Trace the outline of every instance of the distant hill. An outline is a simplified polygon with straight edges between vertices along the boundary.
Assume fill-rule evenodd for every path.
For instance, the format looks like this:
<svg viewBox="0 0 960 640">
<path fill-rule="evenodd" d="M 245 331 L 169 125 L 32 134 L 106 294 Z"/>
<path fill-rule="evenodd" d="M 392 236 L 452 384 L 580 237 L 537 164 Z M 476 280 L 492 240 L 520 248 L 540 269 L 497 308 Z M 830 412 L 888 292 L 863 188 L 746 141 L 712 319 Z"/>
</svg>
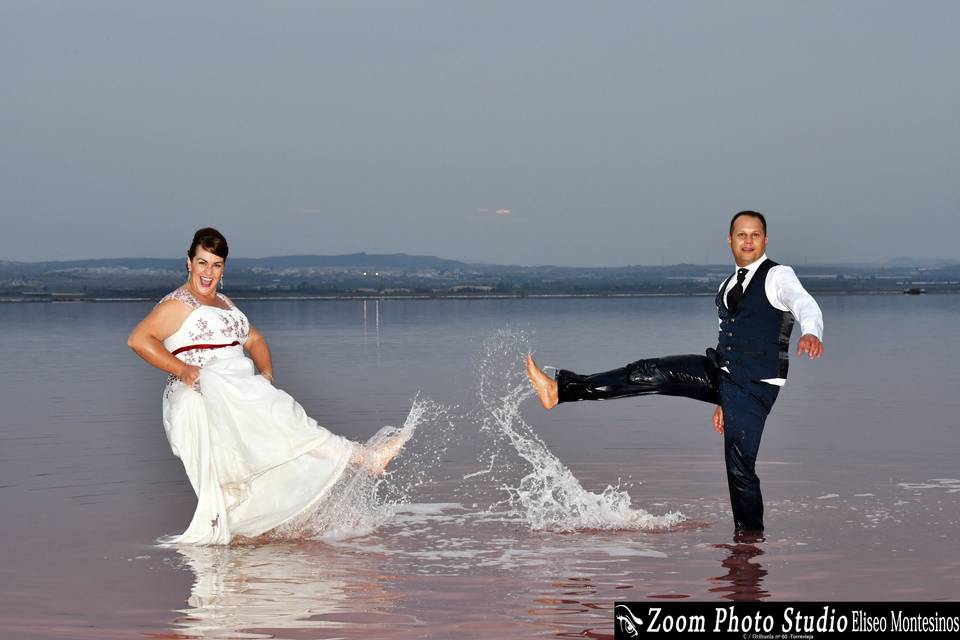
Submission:
<svg viewBox="0 0 960 640">
<path fill-rule="evenodd" d="M 252 268 L 315 268 L 334 267 L 426 269 L 455 269 L 468 267 L 468 263 L 431 256 L 422 256 L 403 254 L 378 254 L 355 253 L 339 255 L 300 255 L 253 258 L 231 257 L 229 261 L 231 268 L 247 269 Z M 181 271 L 184 267 L 185 261 L 185 258 L 128 258 L 33 262 L 0 261 L 0 272 L 13 270 L 29 273 L 74 269 L 160 269 Z"/>
<path fill-rule="evenodd" d="M 954 266 L 958 266 L 958 261 L 942 258 L 922 258 L 896 257 L 886 262 L 884 265 L 891 268 L 940 268 Z"/>
<path fill-rule="evenodd" d="M 480 264 L 420 255 L 355 253 L 340 255 L 300 255 L 257 258 L 230 257 L 226 276 L 231 294 L 257 296 L 323 296 L 412 295 L 436 297 L 446 295 L 590 295 L 711 294 L 730 271 L 730 264 L 598 267 L 527 266 Z M 80 299 L 137 297 L 155 299 L 185 281 L 184 258 L 121 258 L 40 262 L 0 262 L 0 296 L 7 300 Z M 899 292 L 906 288 L 921 287 L 931 291 L 960 291 L 960 262 L 898 259 L 897 264 L 875 265 L 806 265 L 794 267 L 807 287 L 813 291 L 862 292 Z"/>
<path fill-rule="evenodd" d="M 525 266 L 467 262 L 430 256 L 404 254 L 371 254 L 361 252 L 341 255 L 294 255 L 257 258 L 231 257 L 229 261 L 231 269 L 352 268 L 387 269 L 475 270 L 484 271 L 542 271 L 562 272 L 657 273 L 686 274 L 702 273 L 704 269 L 727 271 L 730 265 L 701 265 L 684 263 L 673 265 L 627 265 L 612 267 L 568 267 L 552 265 Z M 0 260 L 0 273 L 40 273 L 80 269 L 160 270 L 181 271 L 184 267 L 184 258 L 113 258 L 64 261 L 21 262 Z M 796 266 L 797 270 L 844 269 L 900 270 L 905 269 L 947 269 L 960 267 L 959 260 L 899 257 L 878 265 L 847 263 L 827 263 L 819 265 Z"/>
</svg>

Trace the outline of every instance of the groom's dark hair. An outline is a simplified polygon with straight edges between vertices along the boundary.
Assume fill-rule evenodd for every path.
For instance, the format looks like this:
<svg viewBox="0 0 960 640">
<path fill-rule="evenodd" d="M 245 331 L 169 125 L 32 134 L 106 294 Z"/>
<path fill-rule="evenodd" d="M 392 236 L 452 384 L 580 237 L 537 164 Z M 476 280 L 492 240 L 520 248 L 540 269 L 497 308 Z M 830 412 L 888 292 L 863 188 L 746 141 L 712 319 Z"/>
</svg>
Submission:
<svg viewBox="0 0 960 640">
<path fill-rule="evenodd" d="M 732 235 L 735 221 L 742 216 L 750 216 L 759 219 L 763 227 L 764 235 L 767 235 L 767 226 L 765 218 L 763 214 L 755 211 L 747 210 L 737 212 L 730 221 L 729 231 L 729 235 Z"/>
</svg>

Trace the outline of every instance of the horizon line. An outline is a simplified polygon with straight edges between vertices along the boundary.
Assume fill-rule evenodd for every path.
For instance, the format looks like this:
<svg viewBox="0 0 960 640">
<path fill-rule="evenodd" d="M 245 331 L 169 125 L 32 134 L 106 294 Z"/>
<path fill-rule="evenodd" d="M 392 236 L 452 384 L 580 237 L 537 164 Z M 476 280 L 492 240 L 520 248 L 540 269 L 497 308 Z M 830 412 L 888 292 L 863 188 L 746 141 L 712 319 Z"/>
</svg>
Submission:
<svg viewBox="0 0 960 640">
<path fill-rule="evenodd" d="M 519 264 L 515 263 L 478 262 L 455 258 L 449 258 L 426 254 L 416 254 L 403 252 L 383 253 L 371 253 L 364 250 L 344 253 L 331 254 L 319 253 L 297 253 L 257 257 L 239 256 L 230 256 L 235 259 L 256 261 L 292 258 L 341 258 L 351 256 L 388 257 L 404 257 L 437 260 L 460 263 L 467 266 L 536 268 L 601 269 L 614 269 L 634 267 L 661 268 L 684 266 L 710 267 L 729 266 L 728 262 L 685 262 L 650 264 L 646 263 L 633 263 L 610 265 Z M 960 264 L 960 259 L 940 257 L 933 258 L 905 256 L 896 256 L 885 260 L 869 261 L 814 261 L 792 262 L 791 266 L 886 266 L 900 262 L 919 263 L 913 266 L 929 264 L 939 264 L 943 265 Z M 28 265 L 74 263 L 108 261 L 128 261 L 149 260 L 166 261 L 183 259 L 178 257 L 123 256 L 125 257 L 105 257 L 26 261 L 0 258 L 0 264 L 17 264 Z"/>
</svg>

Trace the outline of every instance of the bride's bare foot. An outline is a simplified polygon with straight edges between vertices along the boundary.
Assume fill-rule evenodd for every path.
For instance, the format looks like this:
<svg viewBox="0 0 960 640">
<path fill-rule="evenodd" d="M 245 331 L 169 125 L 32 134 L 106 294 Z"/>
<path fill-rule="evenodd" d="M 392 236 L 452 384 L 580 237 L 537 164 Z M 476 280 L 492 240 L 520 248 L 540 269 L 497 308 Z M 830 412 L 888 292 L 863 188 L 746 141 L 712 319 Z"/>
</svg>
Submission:
<svg viewBox="0 0 960 640">
<path fill-rule="evenodd" d="M 354 465 L 361 466 L 372 475 L 381 475 L 387 466 L 399 453 L 406 442 L 406 435 L 401 434 L 391 438 L 382 444 L 372 447 L 361 447 L 354 455 L 351 461 Z"/>
<path fill-rule="evenodd" d="M 554 408 L 558 403 L 558 387 L 557 382 L 545 374 L 535 363 L 531 355 L 527 355 L 526 361 L 527 375 L 543 407 L 548 410 Z"/>
</svg>

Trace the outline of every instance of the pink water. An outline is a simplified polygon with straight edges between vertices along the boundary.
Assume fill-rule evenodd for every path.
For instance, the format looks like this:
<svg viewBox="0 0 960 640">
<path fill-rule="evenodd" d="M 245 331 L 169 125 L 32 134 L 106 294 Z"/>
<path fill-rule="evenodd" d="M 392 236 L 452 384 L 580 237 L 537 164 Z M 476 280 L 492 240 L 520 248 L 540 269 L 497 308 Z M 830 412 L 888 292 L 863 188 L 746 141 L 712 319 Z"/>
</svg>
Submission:
<svg viewBox="0 0 960 640">
<path fill-rule="evenodd" d="M 0 475 L 0 638 L 110 638 L 611 637 L 614 600 L 660 599 L 891 600 L 954 600 L 960 592 L 960 474 L 958 467 L 956 346 L 937 339 L 952 327 L 960 301 L 948 297 L 923 301 L 829 298 L 823 302 L 828 328 L 828 357 L 816 365 L 797 365 L 767 427 L 759 465 L 767 506 L 768 538 L 750 545 L 732 540 L 720 446 L 706 422 L 709 407 L 669 397 L 567 406 L 546 415 L 519 391 L 509 355 L 525 343 L 561 364 L 582 361 L 585 368 L 622 364 L 624 345 L 638 331 L 637 358 L 655 346 L 671 354 L 700 336 L 699 301 L 552 301 L 547 308 L 531 302 L 395 303 L 379 311 L 383 326 L 364 325 L 353 303 L 249 303 L 247 311 L 272 341 L 281 384 L 331 429 L 362 440 L 384 424 L 403 424 L 418 392 L 443 410 L 421 419 L 414 438 L 378 491 L 380 503 L 371 510 L 372 533 L 225 548 L 162 548 L 154 540 L 185 528 L 194 505 L 191 489 L 166 443 L 159 421 L 160 376 L 126 352 L 122 337 L 147 305 L 0 305 L 3 339 Z"/>
</svg>

